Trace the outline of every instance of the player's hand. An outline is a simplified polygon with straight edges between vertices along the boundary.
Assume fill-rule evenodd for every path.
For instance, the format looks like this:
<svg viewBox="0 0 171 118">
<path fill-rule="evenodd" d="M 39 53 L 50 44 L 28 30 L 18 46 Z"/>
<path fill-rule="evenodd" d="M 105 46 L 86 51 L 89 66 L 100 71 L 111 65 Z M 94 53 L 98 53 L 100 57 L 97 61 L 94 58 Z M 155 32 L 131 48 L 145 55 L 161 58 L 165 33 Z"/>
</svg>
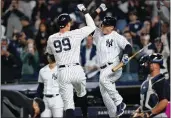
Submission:
<svg viewBox="0 0 171 118">
<path fill-rule="evenodd" d="M 84 5 L 82 4 L 78 4 L 77 7 L 79 10 L 83 12 L 87 10 L 86 9 Z"/>
<path fill-rule="evenodd" d="M 103 11 L 106 11 L 107 9 L 106 5 L 103 3 L 98 7 Z"/>
<path fill-rule="evenodd" d="M 122 58 L 122 61 L 125 66 L 129 61 L 129 59 L 128 54 L 124 54 Z"/>
</svg>

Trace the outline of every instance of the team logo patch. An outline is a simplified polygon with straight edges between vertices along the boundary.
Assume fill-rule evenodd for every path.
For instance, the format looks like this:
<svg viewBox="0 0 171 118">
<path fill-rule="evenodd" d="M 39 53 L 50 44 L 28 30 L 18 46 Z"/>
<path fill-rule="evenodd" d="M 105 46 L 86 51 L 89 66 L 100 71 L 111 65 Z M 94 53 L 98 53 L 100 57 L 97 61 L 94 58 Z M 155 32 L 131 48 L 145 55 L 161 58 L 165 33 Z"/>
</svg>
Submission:
<svg viewBox="0 0 171 118">
<path fill-rule="evenodd" d="M 108 39 L 106 42 L 106 46 L 111 47 L 109 46 L 113 46 L 113 39 Z"/>
<path fill-rule="evenodd" d="M 56 80 L 57 78 L 57 74 L 53 73 L 52 75 L 52 79 Z"/>
</svg>

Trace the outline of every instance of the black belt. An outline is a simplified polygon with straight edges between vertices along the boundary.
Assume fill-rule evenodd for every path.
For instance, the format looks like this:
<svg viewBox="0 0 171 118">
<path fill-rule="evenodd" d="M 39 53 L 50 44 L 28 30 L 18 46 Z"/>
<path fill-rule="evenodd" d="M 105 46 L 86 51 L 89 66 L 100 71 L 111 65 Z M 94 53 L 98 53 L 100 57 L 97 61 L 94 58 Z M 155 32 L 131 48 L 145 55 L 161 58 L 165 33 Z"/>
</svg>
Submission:
<svg viewBox="0 0 171 118">
<path fill-rule="evenodd" d="M 72 66 L 79 65 L 79 63 L 74 63 L 76 64 L 66 65 L 59 65 L 59 68 L 62 68 Z"/>
<path fill-rule="evenodd" d="M 108 63 L 100 67 L 102 69 L 106 68 L 107 66 L 113 64 L 114 63 Z M 107 64 L 108 64 L 109 65 L 107 65 Z"/>
<path fill-rule="evenodd" d="M 60 95 L 58 94 L 53 94 L 55 95 L 51 94 L 46 94 L 43 96 L 50 98 L 54 97 Z"/>
</svg>

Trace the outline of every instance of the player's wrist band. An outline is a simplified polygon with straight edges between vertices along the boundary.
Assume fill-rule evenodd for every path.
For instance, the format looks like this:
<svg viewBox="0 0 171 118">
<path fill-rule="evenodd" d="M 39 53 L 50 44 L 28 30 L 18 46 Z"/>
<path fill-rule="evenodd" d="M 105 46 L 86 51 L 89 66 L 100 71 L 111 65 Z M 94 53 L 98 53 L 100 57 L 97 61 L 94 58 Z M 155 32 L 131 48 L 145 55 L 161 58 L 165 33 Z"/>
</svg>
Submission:
<svg viewBox="0 0 171 118">
<path fill-rule="evenodd" d="M 81 11 L 85 14 L 87 14 L 89 12 L 85 9 L 84 9 Z"/>
<path fill-rule="evenodd" d="M 104 10 L 100 7 L 98 8 L 102 11 Z"/>
<path fill-rule="evenodd" d="M 145 113 L 148 113 L 149 117 L 151 118 L 155 116 L 155 114 L 153 114 L 151 110 Z"/>
</svg>

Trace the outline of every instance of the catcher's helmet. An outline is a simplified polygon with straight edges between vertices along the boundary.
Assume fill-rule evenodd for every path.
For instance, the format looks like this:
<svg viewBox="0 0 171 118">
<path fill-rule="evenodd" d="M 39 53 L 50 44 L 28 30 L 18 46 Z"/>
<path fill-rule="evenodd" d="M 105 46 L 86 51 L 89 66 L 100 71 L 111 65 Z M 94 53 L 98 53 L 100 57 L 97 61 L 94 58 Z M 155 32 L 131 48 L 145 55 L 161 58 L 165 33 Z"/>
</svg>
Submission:
<svg viewBox="0 0 171 118">
<path fill-rule="evenodd" d="M 146 63 L 149 63 L 149 55 L 145 55 L 141 57 L 139 61 L 139 63 L 141 67 L 146 66 L 147 66 Z"/>
<path fill-rule="evenodd" d="M 69 15 L 70 14 L 64 13 L 62 14 L 60 14 L 57 19 L 57 24 L 59 27 L 60 28 L 64 28 L 68 23 L 72 21 Z"/>
<path fill-rule="evenodd" d="M 159 53 L 154 53 L 150 55 L 149 56 L 149 62 L 152 63 L 158 63 L 162 69 L 163 67 L 164 69 L 163 62 L 163 56 Z"/>
<path fill-rule="evenodd" d="M 106 18 L 105 16 L 102 22 L 102 25 L 107 26 L 114 26 L 115 28 L 116 24 L 116 20 L 117 22 L 116 18 L 110 16 L 106 16 Z"/>
<path fill-rule="evenodd" d="M 141 57 L 139 61 L 139 71 L 138 72 L 140 82 L 142 79 L 144 81 L 150 72 L 149 61 L 149 55 L 145 55 Z"/>
</svg>

